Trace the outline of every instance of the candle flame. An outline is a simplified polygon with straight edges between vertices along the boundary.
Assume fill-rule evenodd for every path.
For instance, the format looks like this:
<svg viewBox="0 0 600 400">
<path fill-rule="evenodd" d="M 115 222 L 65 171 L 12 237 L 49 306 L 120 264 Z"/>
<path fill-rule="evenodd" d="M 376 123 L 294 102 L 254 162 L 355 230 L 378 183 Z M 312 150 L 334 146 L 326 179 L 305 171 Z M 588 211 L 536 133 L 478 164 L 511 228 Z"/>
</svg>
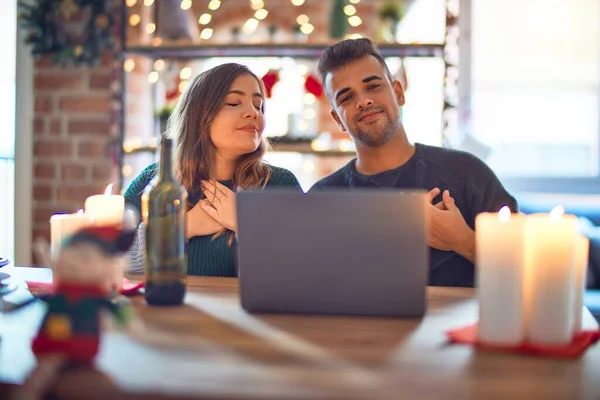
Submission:
<svg viewBox="0 0 600 400">
<path fill-rule="evenodd" d="M 505 223 L 509 221 L 511 216 L 511 211 L 508 206 L 504 206 L 499 210 L 498 214 L 498 218 L 500 222 Z"/>
<path fill-rule="evenodd" d="M 84 212 L 83 209 L 79 209 L 77 212 L 77 215 L 83 215 Z"/>
<path fill-rule="evenodd" d="M 559 205 L 552 209 L 549 215 L 549 219 L 553 222 L 555 222 L 557 221 L 561 218 L 565 211 L 563 207 Z"/>
<path fill-rule="evenodd" d="M 104 194 L 108 196 L 111 195 L 113 186 L 113 184 L 112 183 L 107 186 L 105 191 Z"/>
</svg>

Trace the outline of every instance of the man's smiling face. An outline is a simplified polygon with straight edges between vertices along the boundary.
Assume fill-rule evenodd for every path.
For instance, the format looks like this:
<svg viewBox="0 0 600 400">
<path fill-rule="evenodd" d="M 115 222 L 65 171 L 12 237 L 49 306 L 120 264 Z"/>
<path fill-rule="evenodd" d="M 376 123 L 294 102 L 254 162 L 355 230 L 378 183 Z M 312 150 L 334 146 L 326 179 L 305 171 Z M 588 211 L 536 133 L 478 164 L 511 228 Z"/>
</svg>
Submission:
<svg viewBox="0 0 600 400">
<path fill-rule="evenodd" d="M 385 144 L 396 132 L 401 124 L 399 108 L 404 105 L 404 94 L 399 81 L 390 82 L 385 69 L 375 57 L 369 55 L 352 62 L 329 73 L 325 80 L 325 85 L 327 96 L 333 106 L 331 114 L 342 131 L 347 131 L 359 143 L 365 146 L 376 147 Z"/>
</svg>

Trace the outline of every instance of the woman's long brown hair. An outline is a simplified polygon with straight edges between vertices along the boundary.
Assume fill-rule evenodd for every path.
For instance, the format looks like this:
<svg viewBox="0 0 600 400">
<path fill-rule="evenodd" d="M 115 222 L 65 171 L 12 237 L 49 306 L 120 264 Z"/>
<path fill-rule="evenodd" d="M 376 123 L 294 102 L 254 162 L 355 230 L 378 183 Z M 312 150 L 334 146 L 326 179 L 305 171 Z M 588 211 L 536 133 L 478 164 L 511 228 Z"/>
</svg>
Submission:
<svg viewBox="0 0 600 400">
<path fill-rule="evenodd" d="M 188 193 L 188 199 L 196 199 L 201 198 L 201 181 L 214 179 L 214 162 L 216 150 L 210 136 L 210 125 L 223 106 L 227 95 L 234 80 L 241 75 L 248 74 L 256 79 L 263 97 L 264 93 L 262 81 L 252 72 L 246 66 L 234 63 L 226 63 L 203 72 L 194 78 L 180 97 L 168 121 L 166 134 L 176 142 L 176 165 L 177 177 Z M 247 189 L 262 189 L 267 183 L 271 175 L 271 168 L 262 160 L 268 146 L 264 137 L 258 148 L 251 153 L 241 156 L 232 179 L 234 185 Z M 195 204 L 187 204 L 189 209 Z M 265 112 L 263 103 L 261 112 Z"/>
</svg>

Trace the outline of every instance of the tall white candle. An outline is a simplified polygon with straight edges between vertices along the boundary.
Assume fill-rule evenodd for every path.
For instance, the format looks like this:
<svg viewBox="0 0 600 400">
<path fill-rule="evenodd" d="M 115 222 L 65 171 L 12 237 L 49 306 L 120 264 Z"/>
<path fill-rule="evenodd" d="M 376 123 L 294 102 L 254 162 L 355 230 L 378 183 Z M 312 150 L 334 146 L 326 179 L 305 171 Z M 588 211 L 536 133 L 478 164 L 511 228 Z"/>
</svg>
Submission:
<svg viewBox="0 0 600 400">
<path fill-rule="evenodd" d="M 560 345 L 569 343 L 573 338 L 574 310 L 574 263 L 575 239 L 577 232 L 577 218 L 572 215 L 564 215 L 563 207 L 557 207 L 549 214 L 532 214 L 527 217 L 526 228 L 526 273 L 528 321 L 528 339 L 534 343 L 553 345 Z"/>
<path fill-rule="evenodd" d="M 510 209 L 505 206 L 497 213 L 482 213 L 477 215 L 475 223 L 476 249 L 477 290 L 479 302 L 479 320 L 478 329 L 479 341 L 487 343 L 509 345 L 521 343 L 525 337 L 523 295 L 523 287 L 525 260 L 524 255 L 525 223 L 525 216 L 518 214 L 511 215 Z"/>
<path fill-rule="evenodd" d="M 123 222 L 125 207 L 125 201 L 123 196 L 111 194 L 113 184 L 108 185 L 104 194 L 89 196 L 85 202 L 85 213 L 92 217 L 97 225 L 119 224 Z"/>
<path fill-rule="evenodd" d="M 62 242 L 67 238 L 79 230 L 84 228 L 90 226 L 93 222 L 90 216 L 83 213 L 83 210 L 79 210 L 79 212 L 75 214 L 55 214 L 50 217 L 51 233 L 51 246 L 50 251 L 52 260 L 56 260 L 60 252 Z"/>
<path fill-rule="evenodd" d="M 583 300 L 586 284 L 588 263 L 589 251 L 589 239 L 579 233 L 576 237 L 574 256 L 574 312 L 574 334 L 579 334 L 582 330 L 582 322 Z"/>
</svg>

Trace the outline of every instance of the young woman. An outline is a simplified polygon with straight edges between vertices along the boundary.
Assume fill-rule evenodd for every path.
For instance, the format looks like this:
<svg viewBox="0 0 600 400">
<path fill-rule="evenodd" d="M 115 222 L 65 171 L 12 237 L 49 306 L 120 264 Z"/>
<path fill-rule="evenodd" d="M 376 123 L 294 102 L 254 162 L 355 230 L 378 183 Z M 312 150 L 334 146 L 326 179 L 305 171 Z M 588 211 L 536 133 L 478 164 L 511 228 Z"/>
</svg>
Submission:
<svg viewBox="0 0 600 400">
<path fill-rule="evenodd" d="M 237 230 L 236 209 L 236 191 L 241 190 L 261 190 L 274 187 L 288 187 L 300 191 L 299 182 L 290 171 L 267 164 L 262 160 L 268 146 L 262 135 L 264 128 L 264 94 L 261 80 L 245 66 L 233 63 L 229 63 L 215 67 L 200 74 L 193 80 L 182 94 L 168 122 L 167 135 L 173 138 L 176 145 L 175 163 L 178 179 L 188 192 L 187 233 L 188 274 L 193 275 L 220 276 L 237 276 L 237 271 L 235 234 Z M 140 211 L 142 192 L 159 171 L 156 163 L 146 168 L 131 184 L 125 193 L 126 200 Z M 128 255 L 131 272 L 142 272 L 145 241 L 145 231 L 140 224 L 136 241 Z"/>
</svg>

